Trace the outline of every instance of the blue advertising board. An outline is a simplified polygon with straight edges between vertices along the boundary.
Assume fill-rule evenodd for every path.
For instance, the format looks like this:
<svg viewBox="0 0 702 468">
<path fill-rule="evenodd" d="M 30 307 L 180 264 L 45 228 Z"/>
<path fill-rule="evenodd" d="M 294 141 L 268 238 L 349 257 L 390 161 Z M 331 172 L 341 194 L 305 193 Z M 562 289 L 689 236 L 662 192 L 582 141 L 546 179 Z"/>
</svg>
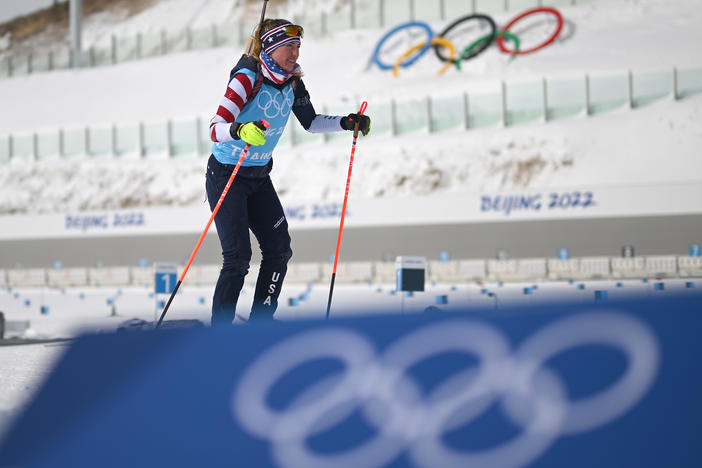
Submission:
<svg viewBox="0 0 702 468">
<path fill-rule="evenodd" d="M 0 466 L 45 467 L 203 466 L 212 467 L 481 467 L 701 467 L 698 438 L 702 430 L 702 381 L 698 361 L 702 351 L 702 295 L 692 293 L 678 297 L 627 302 L 608 301 L 589 304 L 540 304 L 525 308 L 438 313 L 352 317 L 325 321 L 254 323 L 230 327 L 151 331 L 82 337 L 73 343 L 0 446 Z"/>
</svg>

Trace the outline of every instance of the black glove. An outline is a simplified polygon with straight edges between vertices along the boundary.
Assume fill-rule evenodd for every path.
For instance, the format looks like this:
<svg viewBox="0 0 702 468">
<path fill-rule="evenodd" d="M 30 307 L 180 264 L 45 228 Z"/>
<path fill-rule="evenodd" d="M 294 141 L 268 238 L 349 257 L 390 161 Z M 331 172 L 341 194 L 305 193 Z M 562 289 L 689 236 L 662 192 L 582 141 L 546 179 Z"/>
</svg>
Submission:
<svg viewBox="0 0 702 468">
<path fill-rule="evenodd" d="M 354 130 L 355 125 L 358 121 L 359 129 L 365 137 L 370 132 L 371 126 L 371 119 L 366 115 L 360 115 L 356 113 L 352 113 L 347 116 L 342 118 L 341 123 L 341 127 L 345 130 Z"/>
</svg>

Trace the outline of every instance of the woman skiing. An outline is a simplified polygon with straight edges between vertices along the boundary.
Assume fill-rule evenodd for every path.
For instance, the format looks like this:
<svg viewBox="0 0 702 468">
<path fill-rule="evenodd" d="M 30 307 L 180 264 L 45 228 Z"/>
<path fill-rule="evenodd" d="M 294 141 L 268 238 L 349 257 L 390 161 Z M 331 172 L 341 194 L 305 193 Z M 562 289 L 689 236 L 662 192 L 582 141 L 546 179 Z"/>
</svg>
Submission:
<svg viewBox="0 0 702 468">
<path fill-rule="evenodd" d="M 215 218 L 215 222 L 222 249 L 223 263 L 213 296 L 212 324 L 231 324 L 234 318 L 236 306 L 252 254 L 249 235 L 249 228 L 258 241 L 262 256 L 249 320 L 273 317 L 292 252 L 286 217 L 269 175 L 273 164 L 272 153 L 286 126 L 291 111 L 306 130 L 313 133 L 322 133 L 353 129 L 357 123 L 362 134 L 367 135 L 371 127 L 370 117 L 353 113 L 345 117 L 322 115 L 315 112 L 301 77 L 302 73 L 297 61 L 304 28 L 283 19 L 267 19 L 260 23 L 255 33 L 253 49 L 250 55 L 244 55 L 232 70 L 226 91 L 210 124 L 210 135 L 213 142 L 212 153 L 207 164 L 206 187 L 210 208 L 213 210 L 244 148 L 248 144 L 250 148 Z"/>
</svg>

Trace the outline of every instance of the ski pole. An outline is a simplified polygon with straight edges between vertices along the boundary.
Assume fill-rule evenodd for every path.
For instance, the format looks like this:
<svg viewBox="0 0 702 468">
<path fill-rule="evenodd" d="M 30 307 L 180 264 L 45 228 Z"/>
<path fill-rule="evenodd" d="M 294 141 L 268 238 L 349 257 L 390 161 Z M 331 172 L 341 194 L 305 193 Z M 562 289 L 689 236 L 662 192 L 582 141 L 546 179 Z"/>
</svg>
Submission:
<svg viewBox="0 0 702 468">
<path fill-rule="evenodd" d="M 161 315 L 155 328 L 159 328 L 170 306 L 192 263 L 209 229 L 227 194 L 250 147 L 248 143 L 243 150 L 233 171 L 225 187 L 222 192 L 218 201 L 195 247 L 170 296 Z M 266 121 L 262 119 L 262 123 L 265 128 L 268 128 L 270 124 Z"/>
<path fill-rule="evenodd" d="M 359 129 L 359 122 L 357 121 L 354 126 L 353 141 L 350 159 L 347 179 L 344 199 L 342 209 L 340 225 L 337 241 L 329 294 L 326 312 L 326 319 L 329 318 L 331 304 L 335 280 L 338 260 L 346 210 L 353 164 Z M 361 105 L 359 112 L 359 115 L 363 115 L 367 107 L 367 103 L 365 100 Z"/>
<path fill-rule="evenodd" d="M 253 44 L 255 39 L 253 35 L 253 33 L 249 38 L 247 45 L 246 51 L 246 55 L 251 55 L 252 47 L 253 49 Z M 263 22 L 265 18 L 265 13 L 267 5 L 267 4 L 269 0 L 264 0 L 261 16 L 259 23 L 260 26 Z"/>
</svg>

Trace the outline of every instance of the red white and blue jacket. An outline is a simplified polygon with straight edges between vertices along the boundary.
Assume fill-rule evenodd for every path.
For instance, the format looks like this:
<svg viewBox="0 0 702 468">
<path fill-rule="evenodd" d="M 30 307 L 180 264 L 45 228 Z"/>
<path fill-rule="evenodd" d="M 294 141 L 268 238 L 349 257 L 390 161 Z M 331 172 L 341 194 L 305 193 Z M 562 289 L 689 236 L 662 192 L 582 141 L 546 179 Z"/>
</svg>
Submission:
<svg viewBox="0 0 702 468">
<path fill-rule="evenodd" d="M 259 62 L 252 57 L 244 55 L 232 70 L 227 88 L 216 113 L 210 124 L 210 137 L 213 142 L 212 153 L 217 160 L 224 164 L 236 164 L 242 151 L 247 144 L 243 141 L 232 137 L 239 125 L 252 121 L 265 120 L 271 124 L 266 133 L 266 144 L 259 146 L 251 147 L 242 164 L 243 167 L 260 167 L 255 176 L 266 176 L 270 170 L 272 153 L 284 131 L 291 111 L 306 130 L 312 133 L 323 133 L 343 130 L 340 123 L 342 117 L 317 114 L 309 99 L 309 95 L 302 80 L 293 73 L 286 73 L 270 62 L 268 56 L 262 57 L 259 74 L 260 89 L 251 100 L 250 98 L 256 85 Z"/>
</svg>

